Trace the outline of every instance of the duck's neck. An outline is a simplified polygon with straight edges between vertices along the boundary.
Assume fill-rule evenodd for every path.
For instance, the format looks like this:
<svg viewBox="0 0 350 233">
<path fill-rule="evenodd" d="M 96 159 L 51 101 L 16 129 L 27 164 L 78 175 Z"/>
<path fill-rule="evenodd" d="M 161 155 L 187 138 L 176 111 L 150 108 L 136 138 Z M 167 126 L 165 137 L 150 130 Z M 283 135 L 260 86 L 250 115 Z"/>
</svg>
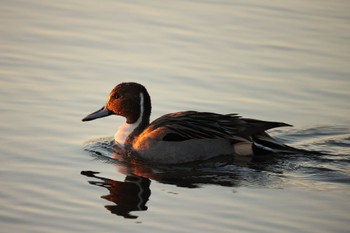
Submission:
<svg viewBox="0 0 350 233">
<path fill-rule="evenodd" d="M 121 146 L 123 147 L 128 144 L 131 144 L 132 140 L 141 133 L 142 133 L 145 128 L 149 125 L 151 110 L 151 102 L 148 93 L 140 93 L 140 107 L 139 116 L 136 121 L 132 121 L 128 117 L 126 123 L 119 127 L 119 128 L 114 137 L 115 141 Z"/>
</svg>

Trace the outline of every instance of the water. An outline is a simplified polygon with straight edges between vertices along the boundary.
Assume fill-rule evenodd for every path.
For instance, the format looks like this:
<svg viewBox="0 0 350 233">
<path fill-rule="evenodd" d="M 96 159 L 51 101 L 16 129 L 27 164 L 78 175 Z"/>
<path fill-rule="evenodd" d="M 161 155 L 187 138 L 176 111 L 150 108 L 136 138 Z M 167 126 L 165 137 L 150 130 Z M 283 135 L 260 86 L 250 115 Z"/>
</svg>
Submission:
<svg viewBox="0 0 350 233">
<path fill-rule="evenodd" d="M 349 125 L 350 75 L 350 30 L 349 5 L 347 1 L 188 1 L 165 2 L 119 1 L 16 1 L 2 1 L 0 20 L 0 97 L 1 101 L 0 142 L 1 155 L 0 182 L 0 232 L 204 232 L 348 232 L 349 212 L 349 161 L 350 129 Z M 287 122 L 296 127 L 276 130 L 271 133 L 289 144 L 300 148 L 324 151 L 325 155 L 281 155 L 259 161 L 248 161 L 224 158 L 185 166 L 163 167 L 130 166 L 110 159 L 112 155 L 109 146 L 113 133 L 124 120 L 118 116 L 83 124 L 80 119 L 103 105 L 111 88 L 123 81 L 135 81 L 144 84 L 150 92 L 153 103 L 152 120 L 168 112 L 187 110 L 211 111 L 222 113 L 236 112 L 246 117 Z M 130 176 L 130 172 L 141 177 Z"/>
</svg>

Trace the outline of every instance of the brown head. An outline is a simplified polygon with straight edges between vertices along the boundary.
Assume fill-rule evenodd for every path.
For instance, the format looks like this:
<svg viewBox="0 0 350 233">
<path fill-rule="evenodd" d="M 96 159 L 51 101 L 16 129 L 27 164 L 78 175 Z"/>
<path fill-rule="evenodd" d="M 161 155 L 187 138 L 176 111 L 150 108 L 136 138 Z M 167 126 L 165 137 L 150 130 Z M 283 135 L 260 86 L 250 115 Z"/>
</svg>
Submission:
<svg viewBox="0 0 350 233">
<path fill-rule="evenodd" d="M 127 123 L 131 124 L 137 121 L 140 117 L 142 113 L 143 120 L 147 120 L 149 123 L 149 118 L 151 111 L 151 102 L 150 97 L 145 87 L 140 84 L 132 82 L 118 84 L 111 92 L 110 92 L 107 103 L 99 110 L 90 114 L 81 120 L 84 121 L 88 121 L 104 117 L 111 115 L 119 115 L 125 117 Z"/>
</svg>

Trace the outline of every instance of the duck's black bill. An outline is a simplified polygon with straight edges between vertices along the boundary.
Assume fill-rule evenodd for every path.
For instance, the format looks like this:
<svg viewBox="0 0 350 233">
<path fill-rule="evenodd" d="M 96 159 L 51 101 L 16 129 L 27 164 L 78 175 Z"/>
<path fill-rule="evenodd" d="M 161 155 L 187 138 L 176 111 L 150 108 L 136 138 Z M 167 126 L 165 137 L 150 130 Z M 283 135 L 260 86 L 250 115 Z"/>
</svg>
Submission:
<svg viewBox="0 0 350 233">
<path fill-rule="evenodd" d="M 101 109 L 88 115 L 84 118 L 83 117 L 82 121 L 90 121 L 98 118 L 102 118 L 110 115 L 113 113 L 105 106 L 104 105 Z"/>
</svg>

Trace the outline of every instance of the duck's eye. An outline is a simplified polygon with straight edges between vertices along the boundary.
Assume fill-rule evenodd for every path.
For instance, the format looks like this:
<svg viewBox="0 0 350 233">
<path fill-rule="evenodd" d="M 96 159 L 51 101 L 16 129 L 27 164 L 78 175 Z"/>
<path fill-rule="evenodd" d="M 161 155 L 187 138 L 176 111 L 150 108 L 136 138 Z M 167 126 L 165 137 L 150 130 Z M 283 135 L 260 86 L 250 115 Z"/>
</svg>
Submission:
<svg viewBox="0 0 350 233">
<path fill-rule="evenodd" d="M 120 98 L 120 95 L 117 93 L 115 93 L 114 98 L 116 99 Z"/>
</svg>

